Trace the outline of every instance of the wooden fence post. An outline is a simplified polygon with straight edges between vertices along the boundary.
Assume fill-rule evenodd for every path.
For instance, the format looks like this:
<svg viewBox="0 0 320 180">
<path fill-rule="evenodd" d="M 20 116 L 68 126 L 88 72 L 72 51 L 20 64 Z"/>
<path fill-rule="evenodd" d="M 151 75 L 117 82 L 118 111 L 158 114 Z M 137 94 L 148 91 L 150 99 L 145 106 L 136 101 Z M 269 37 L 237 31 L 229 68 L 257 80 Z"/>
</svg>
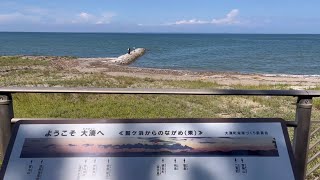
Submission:
<svg viewBox="0 0 320 180">
<path fill-rule="evenodd" d="M 298 98 L 296 106 L 296 115 L 295 120 L 297 124 L 297 126 L 295 129 L 294 135 L 293 148 L 295 159 L 296 164 L 297 180 L 304 180 L 305 178 L 307 167 L 308 154 L 309 138 L 310 131 L 311 117 L 312 101 L 312 97 L 302 96 L 298 96 Z"/>
<path fill-rule="evenodd" d="M 13 110 L 12 97 L 10 93 L 8 94 L 0 94 L 0 161 L 2 161 L 4 157 L 5 153 L 11 134 L 11 120 L 14 116 L 13 114 Z"/>
</svg>

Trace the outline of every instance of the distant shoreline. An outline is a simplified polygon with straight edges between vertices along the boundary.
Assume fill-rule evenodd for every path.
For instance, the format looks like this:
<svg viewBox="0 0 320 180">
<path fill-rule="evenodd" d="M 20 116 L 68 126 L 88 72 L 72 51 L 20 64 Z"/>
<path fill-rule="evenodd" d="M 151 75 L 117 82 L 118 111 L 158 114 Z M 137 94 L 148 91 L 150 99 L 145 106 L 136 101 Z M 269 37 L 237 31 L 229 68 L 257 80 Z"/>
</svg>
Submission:
<svg viewBox="0 0 320 180">
<path fill-rule="evenodd" d="M 203 32 L 104 32 L 94 31 L 90 32 L 86 32 L 78 31 L 80 32 L 66 31 L 0 31 L 0 33 L 70 33 L 89 34 L 163 34 L 168 35 L 166 34 L 180 35 L 178 34 L 185 35 L 189 35 L 187 34 L 194 35 L 202 35 L 200 34 L 208 35 L 212 34 L 213 35 L 225 35 L 223 34 L 230 35 L 320 35 L 320 33 L 253 33 L 255 32 L 249 33 L 226 33 L 228 32 L 223 33 L 215 32 L 217 33 Z"/>
</svg>

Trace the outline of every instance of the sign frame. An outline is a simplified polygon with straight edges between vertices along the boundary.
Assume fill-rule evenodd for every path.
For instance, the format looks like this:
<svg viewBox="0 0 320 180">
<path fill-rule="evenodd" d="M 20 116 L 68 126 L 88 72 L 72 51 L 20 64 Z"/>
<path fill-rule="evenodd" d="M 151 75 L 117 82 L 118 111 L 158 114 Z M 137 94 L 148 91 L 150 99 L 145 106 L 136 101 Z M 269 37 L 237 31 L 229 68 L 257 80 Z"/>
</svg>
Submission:
<svg viewBox="0 0 320 180">
<path fill-rule="evenodd" d="M 86 119 L 47 119 L 41 120 L 37 119 L 33 120 L 31 119 L 19 121 L 14 125 L 11 138 L 10 139 L 4 159 L 1 166 L 0 175 L 0 179 L 4 179 L 5 174 L 10 158 L 12 151 L 20 125 L 27 124 L 121 124 L 126 123 L 124 124 L 137 123 L 166 123 L 164 124 L 173 123 L 280 123 L 281 125 L 283 134 L 287 148 L 288 153 L 293 173 L 295 179 L 297 179 L 297 174 L 292 147 L 290 141 L 287 127 L 284 119 L 278 118 L 158 118 L 154 119 L 149 118 L 145 119 Z"/>
</svg>

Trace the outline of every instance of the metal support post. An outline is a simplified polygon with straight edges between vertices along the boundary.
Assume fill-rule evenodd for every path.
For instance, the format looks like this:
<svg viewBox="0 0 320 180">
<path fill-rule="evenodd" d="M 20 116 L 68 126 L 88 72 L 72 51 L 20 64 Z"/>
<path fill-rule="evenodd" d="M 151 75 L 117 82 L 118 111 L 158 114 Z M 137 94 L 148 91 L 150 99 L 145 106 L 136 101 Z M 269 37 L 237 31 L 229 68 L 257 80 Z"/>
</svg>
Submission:
<svg viewBox="0 0 320 180">
<path fill-rule="evenodd" d="M 308 153 L 309 139 L 310 129 L 311 119 L 312 101 L 312 97 L 303 96 L 299 96 L 297 101 L 296 108 L 296 115 L 295 120 L 297 124 L 297 127 L 295 128 L 294 135 L 293 148 L 295 159 L 296 164 L 297 180 L 304 180 L 305 178 L 307 167 Z"/>
<path fill-rule="evenodd" d="M 0 161 L 2 161 L 3 160 L 6 149 L 11 135 L 11 120 L 14 116 L 13 113 L 13 109 L 12 98 L 11 94 L 0 94 Z"/>
</svg>

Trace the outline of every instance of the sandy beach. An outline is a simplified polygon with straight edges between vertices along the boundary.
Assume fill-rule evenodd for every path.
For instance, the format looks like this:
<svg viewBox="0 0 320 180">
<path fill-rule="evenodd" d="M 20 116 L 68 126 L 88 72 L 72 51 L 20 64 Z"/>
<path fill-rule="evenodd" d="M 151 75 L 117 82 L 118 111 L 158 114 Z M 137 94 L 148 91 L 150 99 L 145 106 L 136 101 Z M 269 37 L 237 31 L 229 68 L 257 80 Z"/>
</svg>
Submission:
<svg viewBox="0 0 320 180">
<path fill-rule="evenodd" d="M 69 58 L 65 57 L 43 56 L 24 56 L 22 57 L 37 60 L 49 60 L 53 66 L 68 74 L 71 72 L 88 73 L 101 73 L 113 76 L 121 76 L 143 78 L 148 78 L 160 80 L 184 80 L 197 81 L 214 82 L 220 85 L 269 85 L 276 85 L 283 84 L 290 85 L 292 89 L 300 89 L 313 88 L 320 85 L 320 77 L 316 76 L 290 75 L 245 74 L 229 72 L 205 72 L 182 70 L 160 69 L 135 67 L 124 65 L 119 65 L 112 63 L 108 60 L 113 58 Z M 32 69 L 37 67 L 28 67 Z"/>
</svg>

